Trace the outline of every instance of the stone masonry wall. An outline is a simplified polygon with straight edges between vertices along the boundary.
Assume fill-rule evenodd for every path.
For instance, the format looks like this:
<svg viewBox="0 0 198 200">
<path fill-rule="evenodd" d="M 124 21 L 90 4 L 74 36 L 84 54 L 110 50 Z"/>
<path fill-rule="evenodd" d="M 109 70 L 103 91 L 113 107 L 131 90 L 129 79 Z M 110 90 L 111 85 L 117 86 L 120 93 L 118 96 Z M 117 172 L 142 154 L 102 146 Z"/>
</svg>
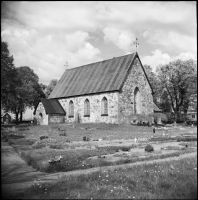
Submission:
<svg viewBox="0 0 198 200">
<path fill-rule="evenodd" d="M 45 111 L 45 109 L 42 103 L 40 102 L 38 106 L 37 107 L 36 113 L 35 116 L 37 120 L 37 123 L 41 125 L 48 125 L 48 116 Z M 38 115 L 41 113 L 42 113 L 42 118 Z"/>
<path fill-rule="evenodd" d="M 138 58 L 137 57 L 132 68 L 128 75 L 128 76 L 122 88 L 122 90 L 120 94 L 119 95 L 119 117 L 120 123 L 124 122 L 127 120 L 127 116 L 133 114 L 134 114 L 134 91 L 136 87 L 138 87 L 140 94 L 139 102 L 138 103 L 140 111 L 140 113 L 138 114 L 147 115 L 153 112 L 153 100 L 152 91 L 148 82 L 145 75 Z"/>
<path fill-rule="evenodd" d="M 79 122 L 82 123 L 87 123 L 91 122 L 98 123 L 102 122 L 109 123 L 118 123 L 118 92 L 107 92 L 109 93 L 97 94 L 89 95 L 78 97 L 59 99 L 59 101 L 62 106 L 66 112 L 65 121 L 66 122 L 73 122 L 77 119 L 76 118 L 78 112 L 79 118 Z M 108 116 L 101 116 L 101 102 L 103 97 L 106 97 L 108 101 Z M 84 103 L 86 99 L 88 99 L 90 103 L 90 117 L 84 117 Z M 70 118 L 68 117 L 69 111 L 69 104 L 70 100 L 72 100 L 74 104 L 74 117 Z"/>
<path fill-rule="evenodd" d="M 64 120 L 64 116 L 63 116 L 56 114 L 57 115 L 53 114 L 49 114 L 49 118 L 48 116 L 49 120 L 49 124 L 55 124 L 64 123 L 65 121 Z"/>
</svg>

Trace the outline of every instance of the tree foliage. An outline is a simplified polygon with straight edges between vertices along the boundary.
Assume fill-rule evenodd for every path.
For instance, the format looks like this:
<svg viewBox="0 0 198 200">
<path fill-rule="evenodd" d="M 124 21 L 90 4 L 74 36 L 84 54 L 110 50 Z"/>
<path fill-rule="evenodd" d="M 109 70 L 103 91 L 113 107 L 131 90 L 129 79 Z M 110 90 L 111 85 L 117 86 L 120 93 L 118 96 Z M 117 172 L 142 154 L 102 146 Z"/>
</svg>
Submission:
<svg viewBox="0 0 198 200">
<path fill-rule="evenodd" d="M 8 48 L 8 46 L 7 42 L 2 41 L 2 37 L 1 39 L 1 102 L 2 104 L 6 104 L 7 98 L 8 95 L 13 92 L 16 86 L 16 80 L 15 76 L 16 72 L 13 62 L 14 61 L 13 56 L 10 56 Z"/>
<path fill-rule="evenodd" d="M 190 96 L 196 91 L 196 86 L 195 81 L 197 78 L 197 63 L 191 59 L 185 61 L 179 60 L 173 61 L 168 64 L 160 66 L 157 71 L 158 80 L 160 80 L 159 89 L 161 92 L 161 99 L 165 100 L 166 102 L 172 110 L 175 116 L 175 121 L 180 116 L 182 109 L 187 111 Z"/>
<path fill-rule="evenodd" d="M 47 99 L 48 98 L 55 87 L 58 82 L 58 80 L 56 79 L 52 79 L 47 87 L 45 91 L 45 95 Z"/>
<path fill-rule="evenodd" d="M 157 102 L 160 96 L 160 89 L 159 87 L 160 81 L 157 76 L 152 70 L 151 66 L 150 65 L 146 65 L 145 63 L 144 68 L 145 70 L 150 83 L 154 93 L 153 96 L 154 101 Z"/>
<path fill-rule="evenodd" d="M 22 121 L 22 115 L 24 111 L 25 111 L 27 107 L 35 106 L 37 102 L 38 102 L 40 98 L 44 98 L 45 96 L 38 82 L 39 78 L 38 77 L 34 72 L 33 70 L 26 66 L 16 68 L 16 74 L 17 84 L 14 91 L 7 96 L 7 102 L 9 102 L 5 105 L 6 109 L 16 114 L 16 120 L 18 123 L 18 117 L 20 113 L 20 121 Z"/>
<path fill-rule="evenodd" d="M 38 83 L 39 79 L 37 75 L 35 74 L 33 70 L 26 66 L 15 68 L 13 62 L 14 61 L 13 56 L 9 56 L 8 44 L 5 42 L 1 41 L 1 103 L 2 107 L 6 112 L 10 111 L 16 114 L 16 121 L 18 124 L 18 118 L 20 113 L 20 120 L 22 120 L 22 114 L 25 110 L 28 107 L 35 106 L 39 99 L 41 98 L 45 98 L 45 95 L 40 84 Z"/>
</svg>

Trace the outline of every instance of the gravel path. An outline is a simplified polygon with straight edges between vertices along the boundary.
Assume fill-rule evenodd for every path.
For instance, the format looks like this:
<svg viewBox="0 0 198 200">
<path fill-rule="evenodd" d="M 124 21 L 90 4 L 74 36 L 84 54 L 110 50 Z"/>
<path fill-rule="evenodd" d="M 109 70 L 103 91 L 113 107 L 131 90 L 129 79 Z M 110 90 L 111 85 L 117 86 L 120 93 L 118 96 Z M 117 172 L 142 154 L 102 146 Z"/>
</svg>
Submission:
<svg viewBox="0 0 198 200">
<path fill-rule="evenodd" d="M 73 175 L 89 174 L 102 170 L 113 170 L 117 168 L 129 168 L 137 165 L 157 163 L 174 160 L 178 160 L 183 158 L 187 158 L 193 156 L 197 156 L 197 152 L 190 153 L 188 154 L 184 154 L 178 157 L 174 157 L 161 159 L 150 161 L 144 161 L 133 163 L 124 164 L 115 166 L 110 166 L 100 167 L 82 170 L 78 170 L 67 172 L 62 172 L 50 174 L 39 172 L 34 169 L 30 166 L 28 166 L 24 160 L 16 153 L 14 149 L 5 142 L 1 142 L 1 168 L 2 166 L 1 175 L 2 193 L 6 194 L 7 193 L 19 192 L 33 185 L 34 184 L 34 180 L 39 180 L 43 182 L 52 182 L 57 181 L 62 177 Z"/>
</svg>

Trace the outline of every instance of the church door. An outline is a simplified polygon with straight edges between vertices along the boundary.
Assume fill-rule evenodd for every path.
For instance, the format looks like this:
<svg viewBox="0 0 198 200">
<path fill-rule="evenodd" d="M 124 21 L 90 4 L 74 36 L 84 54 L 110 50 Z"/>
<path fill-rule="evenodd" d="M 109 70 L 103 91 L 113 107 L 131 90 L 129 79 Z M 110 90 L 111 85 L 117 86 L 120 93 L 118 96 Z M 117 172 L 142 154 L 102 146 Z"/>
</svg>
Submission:
<svg viewBox="0 0 198 200">
<path fill-rule="evenodd" d="M 140 96 L 140 92 L 138 88 L 136 87 L 134 91 L 134 114 L 141 114 L 140 105 L 141 101 Z"/>
</svg>

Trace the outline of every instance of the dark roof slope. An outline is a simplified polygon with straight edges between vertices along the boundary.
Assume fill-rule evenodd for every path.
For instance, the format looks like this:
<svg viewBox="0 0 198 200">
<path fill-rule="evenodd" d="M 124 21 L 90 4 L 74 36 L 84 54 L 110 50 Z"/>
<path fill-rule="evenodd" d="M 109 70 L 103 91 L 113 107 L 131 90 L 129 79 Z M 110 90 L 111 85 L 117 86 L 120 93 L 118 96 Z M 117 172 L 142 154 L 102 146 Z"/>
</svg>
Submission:
<svg viewBox="0 0 198 200">
<path fill-rule="evenodd" d="M 41 101 L 45 109 L 47 115 L 48 114 L 59 114 L 64 115 L 66 114 L 65 111 L 57 99 L 46 99 L 42 98 Z M 37 105 L 35 110 L 34 113 L 34 115 L 36 110 L 38 105 Z"/>
<path fill-rule="evenodd" d="M 89 64 L 79 67 L 66 70 L 62 76 L 52 92 L 49 97 L 49 99 L 56 98 L 76 96 L 81 95 L 98 93 L 105 92 L 116 91 L 120 90 L 130 68 L 131 64 L 134 60 L 137 54 L 133 53 L 124 56 Z"/>
</svg>

